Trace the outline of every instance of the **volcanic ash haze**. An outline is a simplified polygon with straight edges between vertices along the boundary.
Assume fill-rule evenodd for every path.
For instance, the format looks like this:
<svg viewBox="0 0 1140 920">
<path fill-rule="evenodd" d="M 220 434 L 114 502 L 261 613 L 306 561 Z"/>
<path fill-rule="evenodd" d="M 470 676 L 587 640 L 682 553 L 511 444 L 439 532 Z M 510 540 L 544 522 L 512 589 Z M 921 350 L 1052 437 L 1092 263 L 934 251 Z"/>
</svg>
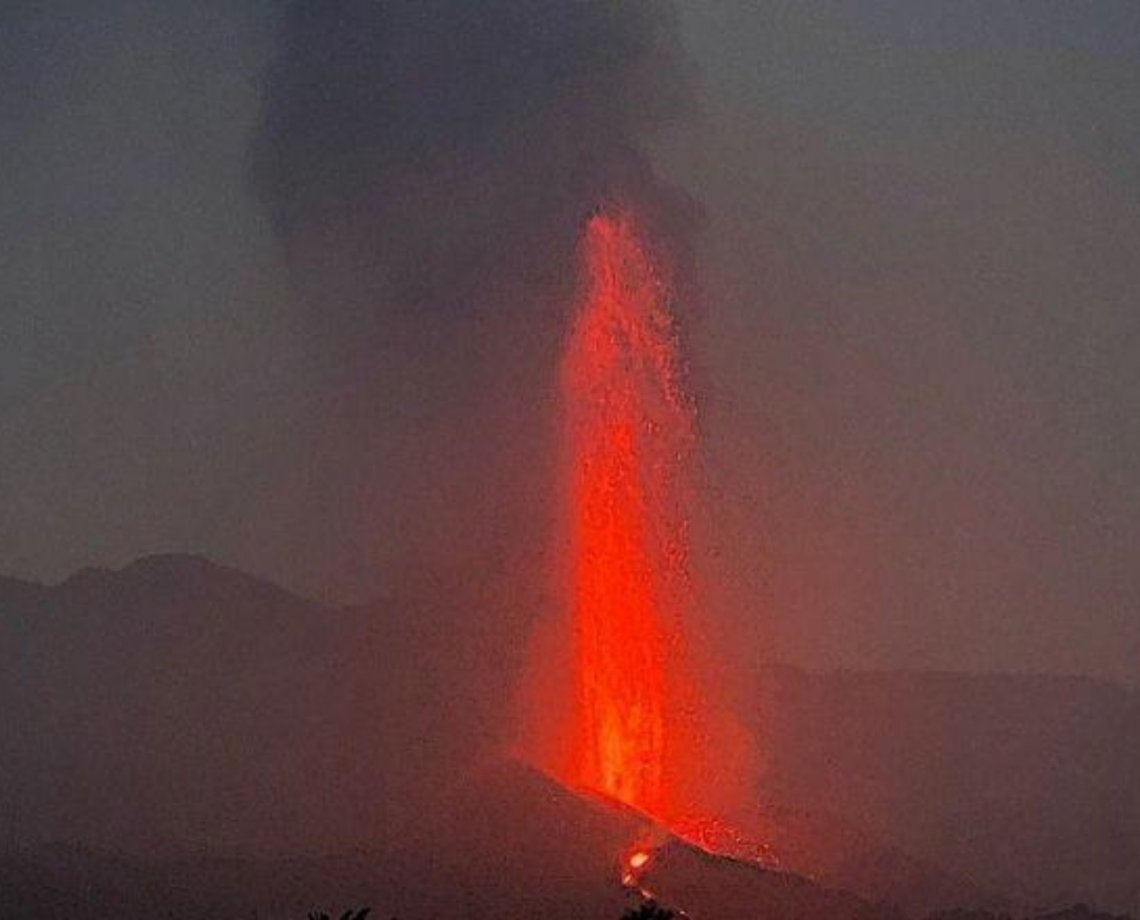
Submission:
<svg viewBox="0 0 1140 920">
<path fill-rule="evenodd" d="M 320 595 L 367 598 L 455 588 L 497 633 L 491 659 L 524 644 L 534 612 L 548 600 L 552 578 L 545 552 L 557 512 L 558 363 L 576 293 L 578 236 L 592 208 L 618 190 L 684 253 L 696 208 L 686 195 L 659 182 L 642 147 L 647 135 L 686 108 L 675 23 L 668 4 L 428 0 L 415 4 L 294 0 L 284 17 L 279 48 L 267 75 L 262 121 L 252 152 L 253 179 L 286 255 L 297 321 L 309 345 L 293 437 L 259 487 L 258 519 L 278 521 L 273 534 L 260 527 L 258 552 L 285 559 L 300 583 L 318 585 Z"/>
<path fill-rule="evenodd" d="M 692 621 L 716 620 L 750 656 L 838 665 L 1137 672 L 1136 382 L 1136 159 L 1136 28 L 1101 5 L 854 4 L 685 3 L 687 39 L 705 62 L 711 118 L 686 134 L 694 162 L 662 159 L 702 186 L 713 220 L 702 257 L 715 377 L 736 395 L 700 385 L 701 444 L 694 444 L 688 397 L 669 402 L 674 325 L 692 334 L 691 202 L 656 178 L 645 141 L 684 102 L 670 7 L 658 0 L 286 0 L 273 4 L 138 4 L 87 0 L 62 17 L 42 4 L 4 4 L 0 32 L 10 156 L 4 310 L 3 569 L 72 571 L 75 561 L 118 561 L 51 586 L 0 580 L 0 839 L 14 843 L 71 840 L 120 852 L 307 854 L 395 841 L 397 858 L 357 862 L 395 880 L 367 903 L 407 918 L 399 890 L 463 894 L 528 888 L 550 902 L 552 875 L 616 887 L 615 859 L 632 840 L 628 809 L 595 807 L 597 834 L 566 829 L 584 798 L 508 770 L 492 795 L 470 777 L 500 747 L 528 636 L 542 616 L 536 663 L 557 692 L 523 684 L 543 721 L 534 756 L 560 778 L 665 811 L 723 812 L 706 795 L 749 775 L 705 724 L 725 675 L 703 661 Z M 1075 679 L 859 673 L 823 675 L 776 669 L 753 684 L 743 716 L 772 757 L 755 798 L 785 867 L 837 887 L 917 906 L 963 906 L 961 878 L 1044 905 L 1081 901 L 1140 915 L 1140 700 L 1135 692 Z M 289 293 L 247 311 L 230 297 L 265 245 L 233 182 L 260 53 L 233 26 L 239 6 L 252 29 L 283 19 L 252 158 L 254 179 L 288 268 Z M 714 617 L 700 568 L 663 565 L 688 503 L 717 502 L 715 532 L 730 567 Z M 595 327 L 622 331 L 622 354 L 593 388 L 563 401 L 563 352 Z M 593 209 L 617 201 L 634 222 L 611 258 L 589 259 Z M 300 595 L 194 558 L 135 556 L 187 544 L 273 577 Z M 272 877 L 307 899 L 337 871 L 321 860 L 302 886 L 290 862 Z M 145 887 L 213 901 L 207 875 Z M 605 526 L 572 513 L 611 496 L 622 516 Z M 440 886 L 440 848 L 450 850 L 472 884 Z M 699 479 L 704 452 L 726 471 L 723 501 Z M 594 567 L 586 548 L 612 536 L 615 550 Z M 22 867 L 0 864 L 0 900 Z M 645 469 L 661 456 L 673 494 Z M 609 300 L 600 266 L 625 279 Z M 92 878 L 80 864 L 75 889 L 89 900 Z M 567 401 L 588 423 L 572 437 Z M 182 913 L 173 902 L 131 913 Z M 648 879 L 669 856 L 653 851 Z"/>
</svg>

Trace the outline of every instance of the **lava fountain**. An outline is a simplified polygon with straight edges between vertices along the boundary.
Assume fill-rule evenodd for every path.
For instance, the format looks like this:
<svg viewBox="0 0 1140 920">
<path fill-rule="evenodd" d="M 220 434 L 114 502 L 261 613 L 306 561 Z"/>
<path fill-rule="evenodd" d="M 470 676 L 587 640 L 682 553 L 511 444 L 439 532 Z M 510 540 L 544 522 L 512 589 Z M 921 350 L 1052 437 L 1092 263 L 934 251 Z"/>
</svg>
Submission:
<svg viewBox="0 0 1140 920">
<path fill-rule="evenodd" d="M 582 244 L 587 286 L 568 340 L 562 371 L 566 432 L 571 557 L 570 578 L 575 647 L 573 670 L 574 704 L 569 783 L 617 799 L 667 823 L 691 813 L 686 788 L 696 749 L 695 693 L 689 677 L 683 619 L 692 602 L 689 569 L 688 501 L 696 428 L 694 405 L 684 386 L 684 369 L 669 279 L 655 259 L 630 211 L 605 209 L 588 220 Z"/>
</svg>

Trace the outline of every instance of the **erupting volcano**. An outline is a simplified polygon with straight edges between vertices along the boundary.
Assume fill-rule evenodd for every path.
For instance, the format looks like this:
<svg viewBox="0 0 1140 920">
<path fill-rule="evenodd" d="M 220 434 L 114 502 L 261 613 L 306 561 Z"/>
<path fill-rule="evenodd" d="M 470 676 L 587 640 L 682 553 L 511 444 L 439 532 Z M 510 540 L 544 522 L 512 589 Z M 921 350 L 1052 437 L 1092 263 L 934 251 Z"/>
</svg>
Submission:
<svg viewBox="0 0 1140 920">
<path fill-rule="evenodd" d="M 695 412 L 684 385 L 684 370 L 669 278 L 653 256 L 631 212 L 606 209 L 594 215 L 586 226 L 583 244 L 586 280 L 581 307 L 571 330 L 563 366 L 571 531 L 571 599 L 575 641 L 573 737 L 569 783 L 619 800 L 668 823 L 689 813 L 684 770 L 694 765 L 696 699 L 685 658 L 684 614 L 691 603 L 688 520 L 689 468 L 695 442 Z"/>
</svg>

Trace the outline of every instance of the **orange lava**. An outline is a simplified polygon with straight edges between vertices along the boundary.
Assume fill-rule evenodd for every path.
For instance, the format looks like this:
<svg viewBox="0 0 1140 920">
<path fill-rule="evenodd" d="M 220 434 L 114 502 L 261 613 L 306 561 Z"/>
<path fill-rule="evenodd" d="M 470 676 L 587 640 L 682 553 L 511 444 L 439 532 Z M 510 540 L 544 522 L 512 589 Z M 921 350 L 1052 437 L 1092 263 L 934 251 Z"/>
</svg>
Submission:
<svg viewBox="0 0 1140 920">
<path fill-rule="evenodd" d="M 685 508 L 689 493 L 688 470 L 695 441 L 695 415 L 683 385 L 683 368 L 668 279 L 654 259 L 630 213 L 604 210 L 588 221 L 583 243 L 587 288 L 568 342 L 563 371 L 569 461 L 572 561 L 570 576 L 575 637 L 573 750 L 569 782 L 624 802 L 664 821 L 686 812 L 682 767 L 694 764 L 692 725 L 693 694 L 686 674 L 683 614 L 691 601 L 688 571 L 689 543 Z"/>
</svg>

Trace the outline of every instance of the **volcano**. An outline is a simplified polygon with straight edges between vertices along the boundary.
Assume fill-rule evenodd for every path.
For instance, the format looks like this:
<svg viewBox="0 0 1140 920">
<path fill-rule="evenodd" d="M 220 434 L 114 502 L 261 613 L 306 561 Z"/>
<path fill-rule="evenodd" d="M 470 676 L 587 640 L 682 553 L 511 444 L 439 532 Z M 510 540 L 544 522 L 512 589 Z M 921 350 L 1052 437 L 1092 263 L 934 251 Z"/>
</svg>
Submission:
<svg viewBox="0 0 1140 920">
<path fill-rule="evenodd" d="M 1057 678 L 984 680 L 960 675 L 781 675 L 755 716 L 779 742 L 764 788 L 774 799 L 755 820 L 779 855 L 783 873 L 701 852 L 642 812 L 497 758 L 487 728 L 501 718 L 502 700 L 483 687 L 487 669 L 466 665 L 457 653 L 481 618 L 445 597 L 431 604 L 380 603 L 349 609 L 329 608 L 198 556 L 147 557 L 117 570 L 87 570 L 54 587 L 0 578 L 0 700 L 6 719 L 0 757 L 0 916 L 98 918 L 121 916 L 303 916 L 315 906 L 370 905 L 402 916 L 510 916 L 512 911 L 616 918 L 638 895 L 620 884 L 632 846 L 650 843 L 638 885 L 696 917 L 723 886 L 727 914 L 766 891 L 781 898 L 780 916 L 797 917 L 826 892 L 845 888 L 871 904 L 890 900 L 918 918 L 936 907 L 989 905 L 964 878 L 977 874 L 944 846 L 920 849 L 893 827 L 954 827 L 993 866 L 1012 853 L 1052 869 L 1005 869 L 991 887 L 1037 909 L 1084 901 L 1119 912 L 1136 910 L 1135 749 L 1140 703 L 1135 694 L 1091 685 L 1062 721 L 1059 702 L 1076 696 L 1070 682 Z M 1027 796 L 1034 814 L 1056 832 L 989 830 L 1015 819 Z M 1120 817 L 1120 845 L 1108 858 L 1096 847 L 1102 814 Z M 963 789 L 947 781 L 949 767 L 966 775 L 1008 778 Z M 1114 771 L 1112 783 L 1082 770 L 1090 755 Z M 1096 856 L 1103 870 L 1077 875 Z M 944 753 L 951 741 L 960 753 L 951 764 Z M 1057 773 L 1058 754 L 1072 769 Z M 880 804 L 885 788 L 898 800 Z"/>
</svg>

